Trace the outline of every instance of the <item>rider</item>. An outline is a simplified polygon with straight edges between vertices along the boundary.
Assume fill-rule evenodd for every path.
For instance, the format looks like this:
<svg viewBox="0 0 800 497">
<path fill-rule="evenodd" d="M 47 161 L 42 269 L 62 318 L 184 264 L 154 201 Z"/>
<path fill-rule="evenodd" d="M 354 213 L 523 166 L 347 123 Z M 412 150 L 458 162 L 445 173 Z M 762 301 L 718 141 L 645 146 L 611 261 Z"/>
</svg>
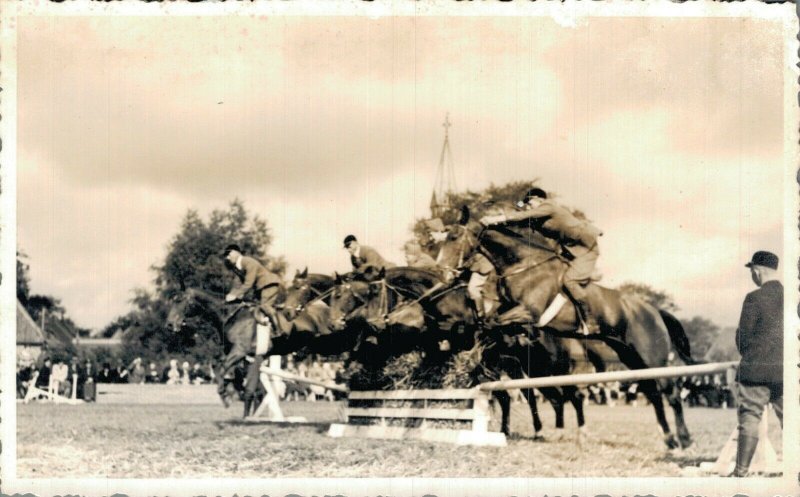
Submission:
<svg viewBox="0 0 800 497">
<path fill-rule="evenodd" d="M 567 209 L 548 199 L 545 191 L 539 188 L 533 188 L 528 191 L 520 205 L 520 210 L 482 218 L 481 223 L 487 226 L 501 224 L 532 222 L 532 228 L 537 230 L 547 237 L 558 241 L 570 262 L 563 281 L 564 288 L 578 308 L 588 332 L 596 331 L 598 327 L 587 302 L 587 293 L 584 286 L 592 277 L 599 254 L 598 239 L 602 232 L 587 221 L 579 219 Z"/>
<path fill-rule="evenodd" d="M 429 269 L 433 269 L 437 268 L 436 261 L 429 255 L 423 251 L 420 245 L 415 239 L 404 244 L 404 248 L 407 265 L 410 267 Z"/>
<path fill-rule="evenodd" d="M 384 268 L 392 268 L 396 265 L 387 261 L 374 249 L 364 245 L 360 245 L 355 236 L 351 234 L 346 236 L 343 243 L 345 249 L 347 249 L 351 256 L 351 261 L 354 271 L 364 273 L 370 266 L 377 269 Z"/>
<path fill-rule="evenodd" d="M 466 261 L 453 262 L 457 265 L 460 264 L 471 272 L 467 287 L 467 293 L 474 306 L 476 316 L 479 322 L 483 322 L 487 316 L 488 305 L 491 299 L 487 298 L 484 291 L 486 282 L 494 269 L 493 265 L 481 252 L 476 252 Z M 432 245 L 436 247 L 447 238 L 448 234 L 445 230 L 443 223 L 439 217 L 425 221 L 425 225 L 428 230 Z M 448 278 L 452 278 L 456 268 L 448 267 L 443 259 L 443 252 L 439 251 L 435 263 L 444 270 Z"/>
<path fill-rule="evenodd" d="M 278 275 L 268 270 L 257 260 L 248 256 L 244 256 L 239 246 L 235 244 L 230 244 L 225 249 L 223 254 L 232 269 L 237 275 L 240 281 L 225 297 L 226 303 L 242 299 L 250 289 L 254 290 L 256 298 L 260 304 L 259 308 L 272 322 L 274 329 L 278 327 L 277 313 L 272 305 L 277 297 L 281 280 Z"/>
</svg>

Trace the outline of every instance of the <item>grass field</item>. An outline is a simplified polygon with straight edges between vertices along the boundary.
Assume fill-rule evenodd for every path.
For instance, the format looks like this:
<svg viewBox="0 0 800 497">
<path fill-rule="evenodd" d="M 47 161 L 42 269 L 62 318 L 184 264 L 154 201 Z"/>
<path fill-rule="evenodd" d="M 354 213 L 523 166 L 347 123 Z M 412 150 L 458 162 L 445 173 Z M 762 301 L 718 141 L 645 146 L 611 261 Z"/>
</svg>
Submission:
<svg viewBox="0 0 800 497">
<path fill-rule="evenodd" d="M 588 406 L 587 413 L 590 441 L 578 447 L 573 410 L 567 410 L 567 430 L 559 441 L 553 429 L 553 410 L 545 404 L 542 409 L 548 440 L 534 443 L 527 405 L 514 404 L 511 423 L 515 434 L 505 448 L 461 447 L 417 441 L 394 441 L 327 438 L 327 424 L 337 420 L 337 404 L 293 402 L 283 404 L 285 414 L 305 416 L 313 424 L 303 425 L 244 424 L 232 422 L 241 411 L 239 403 L 226 410 L 221 406 L 134 405 L 84 405 L 18 404 L 18 477 L 135 477 L 152 478 L 177 477 L 478 477 L 681 476 L 683 467 L 714 460 L 736 423 L 735 410 L 687 408 L 687 420 L 695 445 L 679 453 L 667 453 L 650 406 L 629 407 Z M 777 451 L 781 452 L 780 431 L 773 414 L 769 435 Z"/>
</svg>

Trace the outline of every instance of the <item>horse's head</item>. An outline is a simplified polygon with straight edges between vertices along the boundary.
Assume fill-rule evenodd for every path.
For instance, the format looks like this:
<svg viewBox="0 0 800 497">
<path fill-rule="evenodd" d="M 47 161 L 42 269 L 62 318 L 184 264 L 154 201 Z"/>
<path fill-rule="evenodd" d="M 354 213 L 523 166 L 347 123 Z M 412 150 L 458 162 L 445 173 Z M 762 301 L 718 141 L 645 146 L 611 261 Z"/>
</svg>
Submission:
<svg viewBox="0 0 800 497">
<path fill-rule="evenodd" d="M 282 306 L 285 314 L 289 320 L 294 320 L 302 310 L 306 303 L 313 298 L 311 286 L 307 278 L 307 268 L 303 273 L 297 272 L 291 283 L 287 288 L 286 296 Z"/>
<path fill-rule="evenodd" d="M 202 290 L 195 288 L 190 288 L 175 293 L 170 299 L 171 304 L 168 313 L 166 321 L 166 325 L 169 330 L 176 333 L 181 332 L 184 328 L 188 319 L 198 316 L 203 315 L 207 316 L 214 313 L 217 307 L 222 301 L 222 299 Z"/>
<path fill-rule="evenodd" d="M 369 299 L 370 285 L 366 282 L 346 279 L 336 273 L 335 281 L 335 285 L 332 290 L 330 300 L 330 321 L 331 326 L 334 331 L 340 331 L 345 328 L 347 320 L 354 318 L 357 311 L 365 306 Z"/>
<path fill-rule="evenodd" d="M 450 270 L 460 269 L 463 265 L 474 253 L 478 248 L 479 244 L 478 239 L 483 230 L 483 226 L 479 223 L 471 219 L 470 209 L 465 205 L 461 210 L 461 216 L 458 223 L 447 227 L 447 237 L 440 247 L 439 260 L 440 266 Z"/>
<path fill-rule="evenodd" d="M 282 304 L 285 314 L 289 320 L 294 320 L 310 301 L 327 296 L 334 283 L 333 278 L 327 275 L 317 274 L 309 274 L 306 267 L 303 272 L 297 271 L 291 283 L 287 289 L 285 300 Z"/>
<path fill-rule="evenodd" d="M 193 289 L 191 289 L 175 293 L 170 299 L 170 306 L 166 321 L 167 329 L 175 333 L 181 332 L 186 324 L 187 319 L 196 315 L 196 309 L 194 295 Z"/>
</svg>

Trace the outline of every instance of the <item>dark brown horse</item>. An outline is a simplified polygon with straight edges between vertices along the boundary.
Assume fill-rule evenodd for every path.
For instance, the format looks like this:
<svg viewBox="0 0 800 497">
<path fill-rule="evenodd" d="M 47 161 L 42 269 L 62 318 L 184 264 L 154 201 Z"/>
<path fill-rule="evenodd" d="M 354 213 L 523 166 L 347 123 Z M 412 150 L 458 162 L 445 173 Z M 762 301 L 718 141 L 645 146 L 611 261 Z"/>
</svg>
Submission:
<svg viewBox="0 0 800 497">
<path fill-rule="evenodd" d="M 366 334 L 374 338 L 370 359 L 380 364 L 389 358 L 414 350 L 424 350 L 426 360 L 443 362 L 455 353 L 473 348 L 479 339 L 485 352 L 482 361 L 484 370 L 507 373 L 511 378 L 538 377 L 571 372 L 571 361 L 563 339 L 542 335 L 538 340 L 521 342 L 506 332 L 483 333 L 467 295 L 465 283 L 457 280 L 445 285 L 437 272 L 417 268 L 397 267 L 349 281 L 341 279 L 335 288 L 331 302 L 332 314 L 341 326 L 358 319 L 369 324 Z M 545 388 L 540 391 L 551 402 L 556 414 L 556 428 L 564 428 L 564 404 L 569 401 L 576 410 L 579 428 L 584 426 L 583 405 L 578 388 L 570 386 L 561 388 Z M 536 438 L 540 438 L 542 425 L 535 396 L 531 388 L 522 391 L 529 404 Z M 505 391 L 494 392 L 501 406 L 503 432 L 509 435 L 510 397 Z"/>
<path fill-rule="evenodd" d="M 253 314 L 254 305 L 249 303 L 226 303 L 223 297 L 198 288 L 191 288 L 174 296 L 167 320 L 167 325 L 173 332 L 179 332 L 185 329 L 190 319 L 195 318 L 205 320 L 217 330 L 221 345 L 223 359 L 217 373 L 218 391 L 225 405 L 229 405 L 229 393 L 226 387 L 226 381 L 235 367 L 250 357 L 255 357 L 255 341 L 257 322 Z M 329 309 L 324 305 L 309 305 L 291 321 L 280 316 L 281 328 L 272 333 L 268 354 L 273 355 L 285 355 L 306 348 L 314 352 L 326 355 L 342 353 L 352 347 L 353 340 L 348 340 L 344 333 L 333 338 L 327 326 Z M 257 367 L 250 369 L 248 382 L 257 382 Z M 249 414 L 249 408 L 255 408 L 251 399 L 246 399 L 245 416 Z M 285 289 L 281 288 L 282 298 L 286 293 Z"/>
<path fill-rule="evenodd" d="M 478 250 L 490 259 L 497 270 L 499 293 L 505 301 L 498 319 L 502 323 L 537 324 L 548 305 L 561 290 L 561 282 L 567 263 L 562 257 L 556 243 L 534 231 L 521 235 L 516 231 L 500 227 L 487 228 L 469 219 L 469 212 L 465 208 L 460 225 L 453 227 L 453 237 L 445 243 L 446 249 L 459 254 L 459 260 L 465 260 Z M 569 338 L 600 340 L 613 349 L 628 368 L 637 369 L 666 366 L 672 345 L 683 361 L 692 363 L 688 339 L 678 320 L 666 311 L 659 310 L 635 297 L 591 283 L 587 288 L 590 306 L 600 325 L 600 333 L 586 336 L 579 333 L 580 321 L 574 306 L 566 305 L 542 329 L 546 332 Z M 668 379 L 639 382 L 640 388 L 653 406 L 666 443 L 670 448 L 690 446 L 691 439 L 684 420 L 681 399 L 673 381 Z M 666 397 L 674 412 L 678 441 L 672 433 L 664 411 L 662 394 Z"/>
<path fill-rule="evenodd" d="M 323 303 L 327 305 L 330 301 L 330 296 L 335 282 L 334 278 L 328 275 L 315 273 L 308 274 L 308 267 L 301 271 L 296 271 L 295 275 L 290 285 L 287 290 L 287 295 L 281 307 L 288 318 L 293 319 L 304 310 L 307 305 L 319 302 Z"/>
</svg>

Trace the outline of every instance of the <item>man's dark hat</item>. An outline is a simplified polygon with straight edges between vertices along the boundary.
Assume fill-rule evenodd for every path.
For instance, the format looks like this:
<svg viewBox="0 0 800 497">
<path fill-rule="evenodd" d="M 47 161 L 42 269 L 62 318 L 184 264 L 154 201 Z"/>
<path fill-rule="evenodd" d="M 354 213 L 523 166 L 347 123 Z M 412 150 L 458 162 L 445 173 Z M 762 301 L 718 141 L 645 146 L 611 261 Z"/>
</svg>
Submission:
<svg viewBox="0 0 800 497">
<path fill-rule="evenodd" d="M 770 252 L 766 251 L 758 251 L 753 254 L 751 261 L 744 266 L 751 267 L 755 265 L 760 266 L 767 267 L 773 269 L 777 269 L 779 264 L 779 260 L 778 256 Z"/>
<path fill-rule="evenodd" d="M 236 244 L 230 244 L 225 247 L 223 254 L 226 258 L 228 254 L 233 251 L 238 251 L 236 252 L 242 253 L 242 251 L 238 245 Z"/>
<path fill-rule="evenodd" d="M 347 248 L 351 242 L 357 242 L 357 240 L 355 236 L 351 234 L 352 235 L 347 235 L 344 239 L 344 240 L 343 244 L 345 248 Z"/>
<path fill-rule="evenodd" d="M 530 198 L 535 197 L 546 199 L 547 198 L 547 194 L 543 189 L 539 188 L 531 188 L 526 194 L 523 201 L 527 202 Z"/>
</svg>

